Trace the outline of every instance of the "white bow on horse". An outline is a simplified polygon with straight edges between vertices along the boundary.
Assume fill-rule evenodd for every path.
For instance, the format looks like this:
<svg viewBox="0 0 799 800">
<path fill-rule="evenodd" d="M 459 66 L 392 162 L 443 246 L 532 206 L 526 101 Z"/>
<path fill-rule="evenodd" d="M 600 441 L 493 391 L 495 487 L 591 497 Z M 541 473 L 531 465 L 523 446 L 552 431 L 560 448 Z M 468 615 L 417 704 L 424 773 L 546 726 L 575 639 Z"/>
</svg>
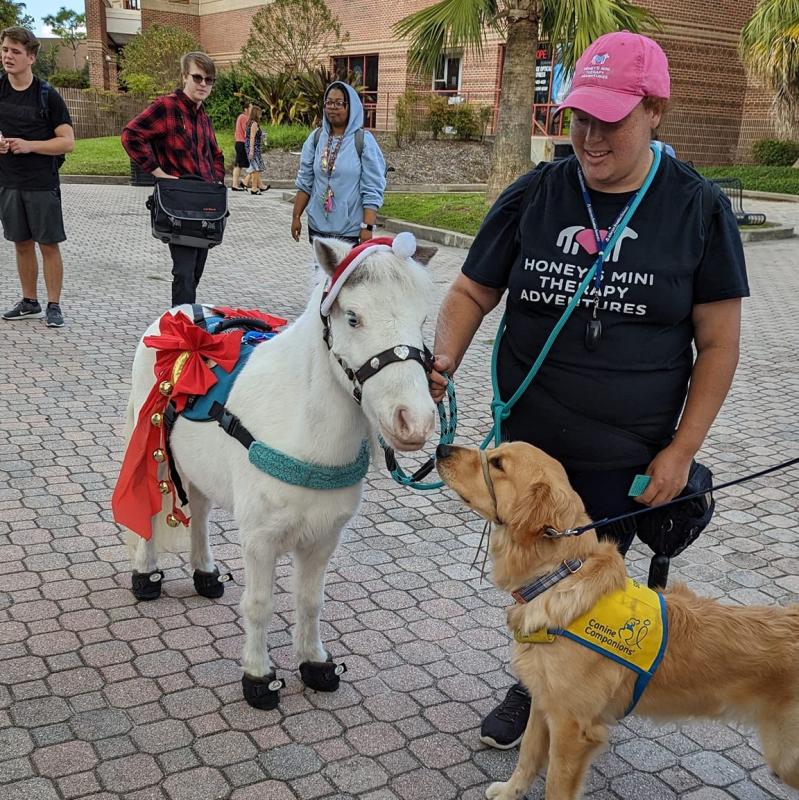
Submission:
<svg viewBox="0 0 799 800">
<path fill-rule="evenodd" d="M 316 239 L 313 249 L 322 274 L 305 311 L 288 329 L 253 349 L 215 418 L 220 425 L 177 417 L 160 449 L 146 453 L 157 461 L 171 460 L 187 491 L 190 521 L 172 504 L 172 483 L 159 463 L 157 481 L 162 493 L 142 536 L 130 536 L 134 594 L 141 599 L 153 599 L 161 593 L 157 558 L 179 521 L 170 509 L 188 524 L 195 588 L 206 597 L 221 596 L 224 587 L 208 543 L 208 513 L 212 503 L 232 512 L 238 524 L 244 559 L 245 586 L 240 606 L 246 633 L 242 662 L 244 699 L 256 708 L 275 708 L 282 681 L 278 680 L 267 650 L 266 632 L 272 616 L 276 560 L 290 551 L 294 557 L 296 617 L 293 641 L 304 684 L 324 692 L 337 689 L 343 666 L 334 664 L 321 642 L 319 627 L 326 569 L 345 525 L 358 509 L 368 459 L 368 441 L 377 432 L 397 450 L 419 450 L 434 430 L 435 407 L 429 393 L 426 372 L 431 356 L 423 344 L 422 329 L 432 295 L 432 282 L 424 267 L 436 250 L 416 247 L 412 235 L 402 234 L 393 241 L 384 239 L 354 249 L 335 239 Z M 128 439 L 143 427 L 162 425 L 160 414 L 150 414 L 149 398 L 172 391 L 172 383 L 158 380 L 156 355 L 150 345 L 177 318 L 165 316 L 149 328 L 136 352 L 127 415 Z M 181 306 L 169 313 L 191 315 L 191 307 Z M 197 357 L 204 370 L 208 361 Z"/>
</svg>

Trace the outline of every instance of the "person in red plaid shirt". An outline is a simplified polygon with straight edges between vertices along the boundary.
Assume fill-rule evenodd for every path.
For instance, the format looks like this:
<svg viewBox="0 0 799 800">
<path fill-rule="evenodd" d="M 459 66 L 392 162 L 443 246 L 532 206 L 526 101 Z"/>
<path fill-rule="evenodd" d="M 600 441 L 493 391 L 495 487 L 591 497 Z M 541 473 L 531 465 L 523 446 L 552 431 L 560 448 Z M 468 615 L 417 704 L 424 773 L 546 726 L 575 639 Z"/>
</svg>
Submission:
<svg viewBox="0 0 799 800">
<path fill-rule="evenodd" d="M 172 93 L 158 98 L 125 126 L 121 137 L 123 146 L 131 159 L 143 170 L 160 179 L 178 178 L 187 175 L 196 175 L 209 182 L 224 182 L 224 156 L 217 142 L 211 121 L 203 107 L 203 102 L 210 94 L 215 78 L 215 63 L 203 52 L 190 52 L 181 57 L 181 69 L 184 85 Z M 172 304 L 195 303 L 196 289 L 203 272 L 208 250 L 180 245 L 169 244 L 173 263 Z"/>
</svg>

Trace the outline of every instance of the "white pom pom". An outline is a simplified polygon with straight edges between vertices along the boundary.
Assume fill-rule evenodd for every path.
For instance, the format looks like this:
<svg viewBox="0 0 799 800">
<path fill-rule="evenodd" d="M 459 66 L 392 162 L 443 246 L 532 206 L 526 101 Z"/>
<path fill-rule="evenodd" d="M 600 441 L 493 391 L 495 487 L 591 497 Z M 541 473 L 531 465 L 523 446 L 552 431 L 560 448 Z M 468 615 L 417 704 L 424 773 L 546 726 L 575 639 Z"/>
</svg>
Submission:
<svg viewBox="0 0 799 800">
<path fill-rule="evenodd" d="M 415 254 L 417 246 L 415 237 L 411 232 L 404 231 L 397 234 L 393 240 L 392 249 L 395 255 L 400 258 L 410 258 Z"/>
</svg>

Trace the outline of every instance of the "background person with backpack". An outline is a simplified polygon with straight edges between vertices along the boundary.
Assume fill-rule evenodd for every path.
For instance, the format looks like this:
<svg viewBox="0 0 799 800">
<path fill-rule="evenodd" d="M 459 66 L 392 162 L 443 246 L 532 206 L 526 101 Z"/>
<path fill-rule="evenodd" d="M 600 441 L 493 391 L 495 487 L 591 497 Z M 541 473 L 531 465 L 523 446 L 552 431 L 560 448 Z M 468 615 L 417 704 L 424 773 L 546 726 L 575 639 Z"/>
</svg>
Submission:
<svg viewBox="0 0 799 800">
<path fill-rule="evenodd" d="M 59 244 L 65 241 L 58 170 L 65 154 L 74 149 L 74 133 L 70 116 L 62 97 L 48 84 L 33 75 L 32 68 L 41 45 L 29 30 L 13 26 L 0 33 L 4 74 L 0 80 L 0 213 L 5 238 L 15 244 L 17 264 L 23 299 L 2 315 L 2 319 L 13 321 L 43 316 L 38 297 L 38 265 L 35 246 L 39 244 L 48 299 L 44 320 L 48 327 L 61 327 L 64 323 L 60 302 L 63 277 L 63 264 Z"/>
<path fill-rule="evenodd" d="M 304 143 L 296 181 L 297 193 L 295 197 L 291 229 L 292 237 L 298 242 L 302 231 L 301 214 L 307 209 L 309 241 L 318 236 L 339 238 L 354 245 L 372 238 L 378 210 L 383 205 L 386 165 L 380 147 L 372 134 L 363 130 L 363 107 L 356 91 L 343 81 L 333 81 L 325 92 L 322 128 L 312 132 Z"/>
</svg>

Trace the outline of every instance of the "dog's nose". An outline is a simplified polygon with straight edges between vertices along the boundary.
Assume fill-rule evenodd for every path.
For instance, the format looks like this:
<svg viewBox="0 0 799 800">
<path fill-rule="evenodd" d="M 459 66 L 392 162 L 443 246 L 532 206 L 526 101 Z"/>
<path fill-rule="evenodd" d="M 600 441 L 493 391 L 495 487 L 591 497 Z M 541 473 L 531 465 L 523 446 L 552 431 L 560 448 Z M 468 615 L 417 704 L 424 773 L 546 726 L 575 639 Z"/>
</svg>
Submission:
<svg viewBox="0 0 799 800">
<path fill-rule="evenodd" d="M 443 444 L 439 444 L 436 449 L 436 455 L 437 459 L 445 459 L 449 457 L 452 453 L 452 449 L 449 445 Z"/>
</svg>

